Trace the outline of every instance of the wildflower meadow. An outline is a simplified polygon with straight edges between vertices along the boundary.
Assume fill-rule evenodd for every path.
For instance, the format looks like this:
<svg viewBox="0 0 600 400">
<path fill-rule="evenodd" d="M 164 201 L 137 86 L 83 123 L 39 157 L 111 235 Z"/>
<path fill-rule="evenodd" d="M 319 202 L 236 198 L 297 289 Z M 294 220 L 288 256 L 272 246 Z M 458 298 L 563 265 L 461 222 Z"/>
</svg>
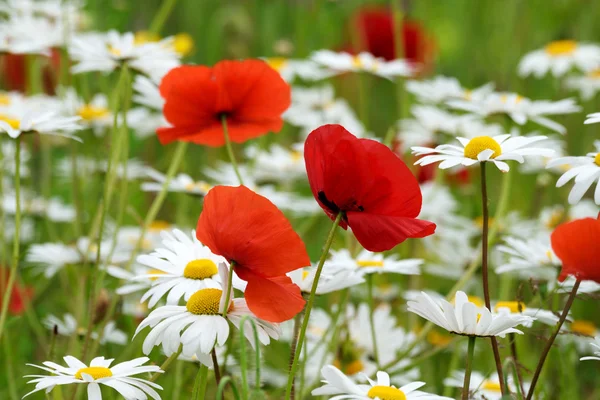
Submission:
<svg viewBox="0 0 600 400">
<path fill-rule="evenodd" d="M 600 2 L 593 0 L 0 0 L 0 399 L 93 400 L 261 400 L 346 399 L 411 400 L 600 400 L 600 30 Z"/>
</svg>

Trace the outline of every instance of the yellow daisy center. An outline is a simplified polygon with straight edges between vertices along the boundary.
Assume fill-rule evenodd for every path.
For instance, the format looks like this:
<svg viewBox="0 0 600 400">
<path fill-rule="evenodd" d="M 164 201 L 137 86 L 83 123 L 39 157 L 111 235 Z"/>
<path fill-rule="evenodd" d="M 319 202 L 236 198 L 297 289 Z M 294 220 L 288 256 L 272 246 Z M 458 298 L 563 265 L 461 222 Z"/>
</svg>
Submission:
<svg viewBox="0 0 600 400">
<path fill-rule="evenodd" d="M 474 304 L 478 307 L 483 307 L 485 303 L 483 299 L 477 296 L 468 296 L 468 301 Z"/>
<path fill-rule="evenodd" d="M 568 55 L 573 53 L 577 47 L 577 42 L 572 40 L 560 40 L 552 42 L 545 46 L 545 51 L 548 55 L 553 56 L 561 56 Z"/>
<path fill-rule="evenodd" d="M 176 52 L 181 55 L 185 56 L 191 53 L 194 47 L 194 42 L 192 36 L 187 33 L 179 33 L 174 36 L 173 47 Z"/>
<path fill-rule="evenodd" d="M 485 380 L 482 385 L 482 389 L 485 390 L 492 391 L 500 393 L 501 391 L 501 387 L 499 382 L 497 382 L 489 380 Z"/>
<path fill-rule="evenodd" d="M 140 45 L 148 43 L 156 42 L 160 40 L 160 36 L 154 33 L 147 31 L 139 31 L 135 33 L 134 40 L 134 44 L 136 45 Z"/>
<path fill-rule="evenodd" d="M 360 69 L 364 68 L 364 65 L 361 59 L 357 56 L 353 56 L 352 59 L 352 64 L 355 68 L 359 68 Z"/>
<path fill-rule="evenodd" d="M 364 364 L 359 360 L 355 360 L 345 363 L 340 362 L 337 358 L 333 363 L 334 366 L 342 371 L 345 375 L 354 375 L 364 370 Z"/>
<path fill-rule="evenodd" d="M 20 125 L 20 121 L 17 119 L 16 119 L 0 114 L 0 121 L 3 121 L 7 123 L 14 129 L 19 129 Z"/>
<path fill-rule="evenodd" d="M 112 46 L 109 45 L 108 48 L 109 53 L 114 56 L 116 57 L 120 57 L 122 54 L 121 50 Z"/>
<path fill-rule="evenodd" d="M 91 105 L 85 105 L 79 109 L 77 113 L 83 120 L 88 121 L 93 121 L 105 117 L 109 114 L 109 110 L 104 107 L 98 107 Z"/>
<path fill-rule="evenodd" d="M 404 392 L 399 389 L 393 387 L 385 386 L 374 386 L 368 391 L 367 396 L 372 399 L 377 398 L 381 400 L 406 400 L 407 398 Z"/>
<path fill-rule="evenodd" d="M 200 280 L 209 278 L 217 274 L 218 270 L 217 266 L 213 260 L 207 259 L 196 259 L 188 262 L 184 270 L 183 274 L 185 278 L 191 279 L 195 279 Z"/>
<path fill-rule="evenodd" d="M 104 367 L 87 367 L 78 370 L 75 374 L 75 379 L 83 380 L 82 374 L 86 374 L 91 376 L 95 380 L 103 378 L 111 377 L 113 375 L 111 369 Z"/>
<path fill-rule="evenodd" d="M 297 151 L 292 151 L 291 154 L 291 158 L 293 162 L 297 162 L 301 160 L 303 158 L 303 154 L 301 152 Z"/>
<path fill-rule="evenodd" d="M 202 289 L 193 294 L 187 302 L 186 307 L 189 312 L 196 315 L 219 315 L 219 305 L 221 297 L 223 293 L 220 289 L 209 288 L 207 289 Z M 233 307 L 233 303 L 231 303 L 228 310 L 229 312 Z"/>
<path fill-rule="evenodd" d="M 287 64 L 287 59 L 283 57 L 273 57 L 269 58 L 266 58 L 265 61 L 269 66 L 278 72 L 280 72 L 284 69 Z"/>
<path fill-rule="evenodd" d="M 516 301 L 501 301 L 497 302 L 495 309 L 496 313 L 500 308 L 509 308 L 511 313 L 520 313 L 526 309 L 524 303 Z"/>
<path fill-rule="evenodd" d="M 600 166 L 600 153 L 597 153 L 594 159 L 594 163 L 599 166 Z"/>
<path fill-rule="evenodd" d="M 574 332 L 583 335 L 593 337 L 596 335 L 598 330 L 594 323 L 589 321 L 581 320 L 574 320 L 571 324 L 570 329 Z"/>
<path fill-rule="evenodd" d="M 485 150 L 493 150 L 494 152 L 491 156 L 491 158 L 495 158 L 502 154 L 502 150 L 500 144 L 494 139 L 488 136 L 479 136 L 470 140 L 468 144 L 464 147 L 464 156 L 471 159 L 477 159 L 478 154 Z"/>
<path fill-rule="evenodd" d="M 359 267 L 382 267 L 384 266 L 384 262 L 381 260 L 357 260 L 356 263 Z"/>
<path fill-rule="evenodd" d="M 158 220 L 153 222 L 149 225 L 148 230 L 152 232 L 157 232 L 168 229 L 171 225 L 167 221 L 159 220 Z"/>
<path fill-rule="evenodd" d="M 11 101 L 11 100 L 9 96 L 4 94 L 0 94 L 0 105 L 10 105 Z"/>
<path fill-rule="evenodd" d="M 595 69 L 587 73 L 587 77 L 594 79 L 599 79 L 600 77 L 600 69 Z"/>
<path fill-rule="evenodd" d="M 208 183 L 200 181 L 201 182 L 192 182 L 185 185 L 185 189 L 189 191 L 192 191 L 198 189 L 202 191 L 207 192 L 211 189 L 211 187 Z"/>
<path fill-rule="evenodd" d="M 556 210 L 552 212 L 546 224 L 546 227 L 553 230 L 555 228 L 562 222 L 565 216 L 564 210 Z"/>
</svg>

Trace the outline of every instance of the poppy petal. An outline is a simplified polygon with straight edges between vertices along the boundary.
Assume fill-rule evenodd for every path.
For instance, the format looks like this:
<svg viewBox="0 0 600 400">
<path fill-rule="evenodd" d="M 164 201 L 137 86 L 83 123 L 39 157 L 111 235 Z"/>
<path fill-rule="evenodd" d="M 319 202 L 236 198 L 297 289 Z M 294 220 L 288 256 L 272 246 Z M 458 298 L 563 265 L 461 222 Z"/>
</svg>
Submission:
<svg viewBox="0 0 600 400">
<path fill-rule="evenodd" d="M 600 220 L 592 218 L 583 218 L 559 225 L 553 232 L 551 236 L 551 244 L 554 251 L 563 264 L 559 279 L 562 282 L 568 275 L 572 275 L 581 280 L 592 280 L 600 283 L 600 236 Z"/>
<path fill-rule="evenodd" d="M 244 295 L 249 308 L 258 318 L 268 321 L 278 323 L 291 319 L 304 308 L 305 302 L 301 294 L 300 288 L 292 282 L 288 276 L 280 276 L 271 278 L 267 278 L 254 273 L 251 270 L 243 268 L 235 268 L 236 272 L 240 278 L 248 282 Z"/>
<path fill-rule="evenodd" d="M 380 215 L 372 214 L 365 212 L 347 212 L 348 222 L 356 238 L 364 248 L 370 251 L 379 252 L 389 250 L 398 244 L 409 238 L 420 238 L 428 236 L 435 232 L 436 226 L 433 222 L 411 218 Z"/>
</svg>

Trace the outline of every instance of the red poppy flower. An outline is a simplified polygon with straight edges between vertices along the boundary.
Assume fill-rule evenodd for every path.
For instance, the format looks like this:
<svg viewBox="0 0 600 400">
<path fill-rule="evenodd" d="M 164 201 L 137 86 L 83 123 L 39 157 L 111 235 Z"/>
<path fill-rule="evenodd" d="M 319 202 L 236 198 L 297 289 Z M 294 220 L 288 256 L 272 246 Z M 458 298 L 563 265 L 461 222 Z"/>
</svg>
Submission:
<svg viewBox="0 0 600 400">
<path fill-rule="evenodd" d="M 235 271 L 240 278 L 248 282 L 245 293 L 245 298 L 249 308 L 259 318 L 273 322 L 281 322 L 292 318 L 303 309 L 305 302 L 301 295 L 300 289 L 285 273 L 310 265 L 310 261 L 303 243 L 281 211 L 267 199 L 243 186 L 236 187 L 218 186 L 210 190 L 205 198 L 203 211 L 200 216 L 196 232 L 197 238 L 214 253 L 222 256 L 232 263 Z"/>
<path fill-rule="evenodd" d="M 0 57 L 0 78 L 1 76 L 6 89 L 13 91 L 25 92 L 27 88 L 29 78 L 26 73 L 26 55 L 22 54 L 15 54 L 7 53 Z M 44 92 L 48 94 L 54 94 L 57 79 L 57 75 L 61 65 L 62 60 L 60 51 L 56 49 L 52 49 L 49 58 L 43 57 L 42 80 Z"/>
<path fill-rule="evenodd" d="M 304 154 L 309 182 L 315 198 L 330 218 L 334 219 L 339 212 L 344 212 L 341 225 L 345 230 L 349 225 L 357 239 L 368 251 L 386 251 L 409 238 L 420 238 L 433 234 L 436 226 L 432 222 L 416 219 L 421 209 L 422 199 L 418 182 L 407 167 L 387 146 L 370 139 L 358 139 L 340 125 L 324 125 L 310 133 L 305 144 Z"/>
<path fill-rule="evenodd" d="M 556 255 L 562 262 L 562 269 L 559 277 L 559 281 L 564 281 L 567 276 L 571 275 L 580 280 L 591 280 L 600 283 L 600 214 L 597 219 L 591 218 L 579 219 L 559 225 L 553 232 L 551 236 L 551 241 L 552 247 Z"/>
<path fill-rule="evenodd" d="M 382 7 L 367 7 L 360 10 L 355 14 L 353 28 L 358 30 L 361 42 L 369 52 L 376 56 L 391 60 L 398 58 L 395 53 L 393 16 L 389 9 Z M 411 61 L 426 65 L 431 64 L 434 56 L 435 48 L 434 42 L 424 30 L 420 23 L 414 21 L 410 21 L 405 19 L 402 23 L 402 31 L 403 57 Z"/>
<path fill-rule="evenodd" d="M 25 310 L 25 305 L 26 301 L 30 301 L 33 296 L 33 289 L 29 287 L 25 287 L 19 286 L 15 281 L 9 301 L 8 310 L 12 315 L 18 315 L 22 314 Z M 10 275 L 9 269 L 5 269 L 0 271 L 4 276 L 4 286 L 8 282 Z M 0 285 L 0 293 L 4 293 L 6 288 Z M 2 305 L 2 296 L 0 296 L 0 308 Z"/>
<path fill-rule="evenodd" d="M 160 85 L 160 92 L 165 101 L 163 112 L 166 119 L 172 126 L 157 129 L 158 139 L 164 144 L 177 140 L 186 141 L 216 147 L 225 144 L 221 117 L 226 116 L 229 136 L 233 142 L 241 143 L 272 131 L 277 133 L 283 126 L 281 115 L 289 106 L 291 101 L 291 91 L 289 86 L 276 71 L 260 60 L 246 60 L 244 61 L 221 61 L 213 67 L 184 65 L 171 70 L 163 79 Z"/>
</svg>

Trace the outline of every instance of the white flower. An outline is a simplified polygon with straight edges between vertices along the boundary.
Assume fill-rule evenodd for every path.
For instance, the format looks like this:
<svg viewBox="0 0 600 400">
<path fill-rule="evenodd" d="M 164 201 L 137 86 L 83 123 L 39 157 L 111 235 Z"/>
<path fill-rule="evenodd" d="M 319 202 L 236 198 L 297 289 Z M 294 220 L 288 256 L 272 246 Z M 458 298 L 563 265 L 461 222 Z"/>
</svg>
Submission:
<svg viewBox="0 0 600 400">
<path fill-rule="evenodd" d="M 590 346 L 594 348 L 594 355 L 596 356 L 588 356 L 580 358 L 580 361 L 591 360 L 596 360 L 600 361 L 600 336 L 598 336 L 593 339 L 595 340 L 590 343 Z"/>
<path fill-rule="evenodd" d="M 86 330 L 83 328 L 78 327 L 77 322 L 73 315 L 67 313 L 64 315 L 62 320 L 54 315 L 48 315 L 42 322 L 48 329 L 52 331 L 56 329 L 57 334 L 63 336 L 69 336 L 76 335 L 85 336 Z M 116 328 L 116 324 L 113 320 L 106 324 L 101 337 L 100 344 L 109 343 L 124 345 L 128 343 L 128 337 L 126 333 Z M 92 332 L 91 335 L 92 339 L 98 339 L 98 332 Z"/>
<path fill-rule="evenodd" d="M 600 141 L 595 141 L 596 152 L 589 153 L 585 156 L 575 157 L 565 157 L 554 159 L 548 163 L 548 168 L 565 165 L 572 166 L 557 180 L 556 187 L 562 187 L 568 182 L 574 179 L 575 183 L 569 195 L 568 200 L 569 204 L 577 204 L 583 197 L 586 192 L 596 183 L 596 187 L 594 193 L 594 201 L 596 205 L 600 205 Z"/>
<path fill-rule="evenodd" d="M 104 33 L 92 32 L 74 36 L 69 47 L 70 57 L 77 63 L 70 69 L 74 74 L 92 71 L 110 72 L 118 68 L 125 63 L 131 68 L 157 81 L 161 79 L 169 70 L 179 65 L 178 55 L 172 48 L 172 38 L 167 38 L 157 42 L 136 43 L 134 34 L 130 32 L 121 34 L 116 31 L 111 31 Z"/>
<path fill-rule="evenodd" d="M 330 258 L 326 261 L 324 270 L 330 273 L 334 273 L 345 270 L 355 271 L 363 274 L 380 273 L 394 273 L 410 275 L 416 275 L 420 274 L 420 266 L 424 261 L 420 259 L 412 259 L 398 260 L 396 255 L 385 256 L 380 253 L 374 253 L 367 250 L 363 250 L 354 258 L 347 249 L 342 249 L 330 252 Z"/>
<path fill-rule="evenodd" d="M 458 291 L 455 296 L 455 305 L 450 303 L 444 299 L 435 301 L 423 291 L 414 301 L 409 301 L 407 310 L 416 314 L 453 333 L 466 336 L 478 336 L 482 337 L 497 336 L 503 337 L 508 333 L 516 333 L 523 334 L 515 326 L 531 322 L 534 318 L 527 316 L 510 314 L 501 308 L 498 313 L 493 313 L 485 307 L 478 306 L 469 300 L 464 292 Z"/>
<path fill-rule="evenodd" d="M 515 301 L 497 301 L 491 305 L 495 313 L 500 313 L 499 312 L 508 314 L 528 316 L 533 319 L 529 321 L 523 322 L 523 326 L 530 328 L 533 322 L 537 321 L 550 326 L 555 326 L 559 319 L 559 317 L 549 310 L 527 307 L 523 302 Z"/>
<path fill-rule="evenodd" d="M 345 52 L 336 52 L 328 50 L 320 50 L 313 53 L 310 57 L 311 60 L 329 69 L 333 73 L 341 74 L 347 72 L 364 72 L 379 76 L 388 79 L 392 79 L 396 77 L 411 77 L 415 72 L 415 68 L 405 60 L 399 59 L 388 61 L 382 58 L 378 58 L 367 52 L 362 52 L 357 55 L 352 55 Z"/>
<path fill-rule="evenodd" d="M 562 282 L 554 281 L 550 281 L 549 284 L 548 290 L 552 291 L 556 285 L 556 291 L 559 293 L 571 293 L 576 282 L 576 278 L 569 276 Z M 600 284 L 594 281 L 581 281 L 578 293 L 594 293 L 600 291 Z"/>
<path fill-rule="evenodd" d="M 495 114 L 507 114 L 516 124 L 523 125 L 529 120 L 549 129 L 564 134 L 566 133 L 566 128 L 560 124 L 546 117 L 548 116 L 568 114 L 578 112 L 582 109 L 575 103 L 573 99 L 566 99 L 554 102 L 543 100 L 532 100 L 519 95 L 515 93 L 498 93 L 494 92 L 480 99 L 462 100 L 452 100 L 447 103 L 450 107 L 474 113 L 483 117 Z"/>
<path fill-rule="evenodd" d="M 289 182 L 300 179 L 306 179 L 306 169 L 303 154 L 303 146 L 294 146 L 289 150 L 276 144 L 271 146 L 268 150 L 263 150 L 256 146 L 251 146 L 246 149 L 246 156 L 252 160 L 254 177 L 258 181 Z"/>
<path fill-rule="evenodd" d="M 593 44 L 588 44 L 578 43 L 572 40 L 559 40 L 547 44 L 543 49 L 539 49 L 526 54 L 520 62 L 518 68 L 518 72 L 520 76 L 525 77 L 531 75 L 537 78 L 541 78 L 549 72 L 555 77 L 559 77 L 563 76 L 575 68 L 585 72 L 592 70 L 600 65 L 600 46 Z"/>
<path fill-rule="evenodd" d="M 328 273 L 328 271 L 322 271 L 316 291 L 319 295 L 333 292 L 358 285 L 359 285 L 365 282 L 363 274 L 359 272 L 350 270 L 341 270 L 334 273 Z M 310 268 L 302 268 L 292 271 L 287 274 L 295 284 L 299 286 L 302 292 L 307 293 L 311 293 L 316 271 L 316 267 L 312 267 Z"/>
<path fill-rule="evenodd" d="M 416 96 L 419 102 L 431 104 L 445 103 L 449 100 L 456 99 L 469 99 L 478 100 L 493 92 L 494 88 L 494 83 L 488 83 L 478 88 L 471 90 L 463 88 L 460 83 L 456 78 L 443 76 L 437 76 L 429 80 L 420 81 L 416 80 L 411 80 L 406 83 L 406 90 Z"/>
<path fill-rule="evenodd" d="M 369 384 L 356 384 L 338 369 L 332 365 L 326 365 L 321 371 L 323 378 L 323 386 L 312 391 L 312 396 L 320 396 L 327 395 L 332 400 L 352 399 L 357 400 L 368 400 L 372 399 L 387 400 L 409 400 L 418 399 L 425 400 L 446 399 L 450 400 L 450 398 L 422 392 L 417 390 L 426 384 L 423 382 L 412 382 L 398 388 L 391 385 L 389 376 L 386 372 L 380 371 L 377 372 L 377 381 L 373 381 L 365 376 Z"/>
<path fill-rule="evenodd" d="M 584 124 L 592 124 L 600 122 L 600 112 L 596 113 L 592 113 L 587 115 Z"/>
<path fill-rule="evenodd" d="M 164 98 L 161 96 L 158 83 L 160 83 L 142 75 L 137 75 L 134 80 L 133 85 L 134 94 L 132 98 L 134 102 L 147 107 L 155 111 L 160 111 L 161 113 L 165 102 Z"/>
<path fill-rule="evenodd" d="M 542 237 L 524 238 L 508 237 L 504 238 L 505 244 L 499 245 L 494 249 L 505 255 L 501 262 L 494 271 L 498 274 L 506 273 L 515 274 L 523 279 L 533 278 L 548 281 L 556 279 L 557 275 L 557 268 L 561 263 L 552 250 L 550 243 L 549 236 Z"/>
<path fill-rule="evenodd" d="M 490 376 L 487 376 L 477 371 L 472 371 L 471 375 L 469 391 L 472 396 L 468 398 L 472 400 L 501 400 L 503 397 L 501 390 L 500 382 L 496 372 Z M 450 377 L 446 378 L 443 385 L 458 388 L 463 388 L 465 371 L 453 371 Z M 507 378 L 510 391 L 514 393 L 517 391 L 512 375 L 509 374 Z M 525 392 L 529 390 L 530 384 L 527 382 L 523 382 Z"/>
<path fill-rule="evenodd" d="M 565 168 L 557 167 L 548 168 L 548 164 L 551 160 L 551 157 L 545 156 L 529 156 L 527 162 L 523 164 L 518 168 L 522 173 L 535 174 L 541 173 L 547 170 L 556 173 L 563 173 Z M 550 138 L 544 142 L 544 148 L 546 148 L 554 151 L 553 158 L 561 157 L 565 156 L 565 148 L 566 144 L 564 140 L 555 138 Z M 546 174 L 537 177 L 540 185 L 548 185 L 551 178 Z"/>
<path fill-rule="evenodd" d="M 140 301 L 144 302 L 149 299 L 148 306 L 153 307 L 163 296 L 167 295 L 166 303 L 170 305 L 176 305 L 183 296 L 186 300 L 200 289 L 221 289 L 221 282 L 218 269 L 220 263 L 228 264 L 223 257 L 214 254 L 196 238 L 195 231 L 191 231 L 191 236 L 177 229 L 170 232 L 166 231 L 161 232 L 163 247 L 157 249 L 149 255 L 141 255 L 137 257 L 137 262 L 153 270 L 152 272 L 139 275 L 133 280 L 142 281 L 151 281 L 151 287 L 142 297 Z M 233 287 L 243 290 L 245 286 L 237 278 Z"/>
<path fill-rule="evenodd" d="M 233 298 L 233 288 L 227 288 L 227 267 L 223 264 L 219 264 L 219 270 L 221 281 L 225 283 L 224 289 L 230 291 L 228 310 L 225 319 L 222 315 L 225 308 L 226 297 L 221 289 L 211 288 L 202 289 L 191 295 L 184 306 L 165 306 L 155 309 L 137 328 L 134 337 L 147 326 L 152 327 L 143 344 L 143 352 L 148 355 L 154 346 L 161 344 L 166 355 L 174 354 L 182 344 L 182 354 L 189 357 L 198 353 L 208 354 L 215 345 L 223 346 L 229 337 L 229 322 L 239 328 L 242 319 L 245 315 L 253 318 L 257 325 L 259 341 L 265 345 L 270 342 L 270 337 L 277 339 L 279 335 L 279 326 L 256 318 L 248 308 L 246 302 L 243 298 Z M 254 346 L 254 336 L 250 321 L 246 321 L 244 331 L 246 337 Z"/>
<path fill-rule="evenodd" d="M 150 359 L 146 357 L 138 358 L 111 366 L 113 359 L 106 359 L 102 357 L 97 357 L 91 360 L 89 366 L 72 356 L 66 356 L 62 359 L 66 362 L 67 367 L 48 361 L 44 362 L 42 366 L 26 364 L 51 373 L 53 375 L 27 375 L 26 378 L 34 378 L 27 383 L 36 383 L 35 389 L 24 396 L 43 390 L 48 394 L 56 385 L 83 384 L 87 386 L 88 400 L 102 400 L 100 385 L 108 386 L 114 389 L 127 400 L 147 400 L 149 395 L 153 400 L 160 400 L 160 396 L 154 389 L 162 390 L 162 387 L 150 381 L 132 376 L 140 374 L 164 372 L 157 366 L 141 366 Z"/>
<path fill-rule="evenodd" d="M 146 177 L 149 167 L 145 165 L 140 161 L 136 159 L 129 159 L 126 166 L 122 163 L 117 164 L 115 167 L 115 172 L 118 177 L 122 178 L 126 175 L 128 180 L 134 180 Z M 90 157 L 78 156 L 76 160 L 77 172 L 79 176 L 84 176 L 88 174 L 99 173 L 107 173 L 108 169 L 108 160 L 104 159 L 99 160 Z M 68 158 L 59 160 L 57 167 L 59 174 L 64 177 L 71 179 L 72 173 L 72 160 Z"/>
<path fill-rule="evenodd" d="M 132 129 L 138 138 L 143 139 L 155 136 L 157 128 L 168 125 L 162 113 L 155 112 L 145 107 L 135 107 L 128 111 L 127 116 L 127 126 Z"/>
<path fill-rule="evenodd" d="M 304 80 L 313 81 L 320 80 L 335 75 L 330 71 L 326 70 L 322 66 L 315 62 L 310 60 L 294 59 L 288 59 L 281 57 L 274 57 L 270 58 L 264 58 L 264 61 L 272 68 L 277 71 L 286 82 L 292 82 L 297 77 Z"/>
<path fill-rule="evenodd" d="M 470 139 L 458 137 L 461 146 L 453 145 L 439 145 L 435 149 L 424 147 L 412 147 L 412 153 L 418 156 L 426 155 L 417 161 L 415 165 L 426 165 L 441 161 L 439 169 L 447 169 L 458 165 L 469 166 L 483 162 L 492 162 L 503 172 L 509 171 L 509 166 L 504 160 L 512 160 L 521 163 L 525 161 L 524 156 L 538 155 L 549 156 L 554 153 L 551 149 L 528 147 L 537 142 L 545 140 L 546 136 L 534 136 L 530 137 L 520 136 L 513 136 L 508 134 L 494 137 L 481 136 Z"/>
<path fill-rule="evenodd" d="M 580 96 L 584 100 L 591 100 L 600 90 L 600 69 L 594 69 L 585 75 L 569 77 L 565 79 L 565 86 L 569 89 L 579 91 Z"/>
<path fill-rule="evenodd" d="M 15 164 L 16 142 L 10 141 L 3 141 L 0 145 L 0 150 L 2 154 L 2 159 L 0 162 L 0 168 L 12 175 L 15 175 Z M 27 163 L 30 159 L 31 155 L 25 143 L 21 141 L 20 158 L 20 173 L 21 177 L 28 177 L 30 173 Z M 0 102 L 3 96 L 0 93 Z M 7 186 L 3 186 L 5 192 Z"/>
<path fill-rule="evenodd" d="M 57 111 L 44 111 L 32 109 L 27 110 L 23 109 L 19 112 L 8 116 L 3 115 L 0 119 L 0 133 L 4 132 L 14 139 L 20 136 L 21 134 L 32 133 L 61 136 L 80 141 L 80 139 L 69 134 L 82 128 L 78 123 L 81 117 L 61 117 Z"/>
<path fill-rule="evenodd" d="M 63 47 L 66 30 L 66 26 L 57 21 L 52 22 L 47 18 L 35 16 L 30 13 L 22 14 L 10 13 L 9 18 L 3 20 L 0 26 L 0 53 L 25 54 L 36 54 L 49 55 L 51 47 Z"/>
<path fill-rule="evenodd" d="M 202 196 L 206 195 L 213 186 L 203 181 L 196 181 L 188 175 L 183 173 L 175 176 L 170 180 L 167 190 L 169 192 L 178 192 Z M 154 192 L 160 192 L 167 176 L 153 169 L 148 169 L 146 172 L 148 177 L 154 180 L 154 182 L 146 182 L 142 183 L 141 188 L 143 191 Z"/>
<path fill-rule="evenodd" d="M 105 94 L 97 94 L 91 97 L 90 101 L 87 102 L 80 98 L 73 88 L 68 88 L 65 92 L 62 98 L 62 102 L 63 112 L 65 116 L 76 115 L 80 117 L 81 124 L 88 128 L 92 129 L 95 135 L 100 136 L 108 129 L 112 127 L 114 118 L 108 107 L 108 100 Z"/>
</svg>

